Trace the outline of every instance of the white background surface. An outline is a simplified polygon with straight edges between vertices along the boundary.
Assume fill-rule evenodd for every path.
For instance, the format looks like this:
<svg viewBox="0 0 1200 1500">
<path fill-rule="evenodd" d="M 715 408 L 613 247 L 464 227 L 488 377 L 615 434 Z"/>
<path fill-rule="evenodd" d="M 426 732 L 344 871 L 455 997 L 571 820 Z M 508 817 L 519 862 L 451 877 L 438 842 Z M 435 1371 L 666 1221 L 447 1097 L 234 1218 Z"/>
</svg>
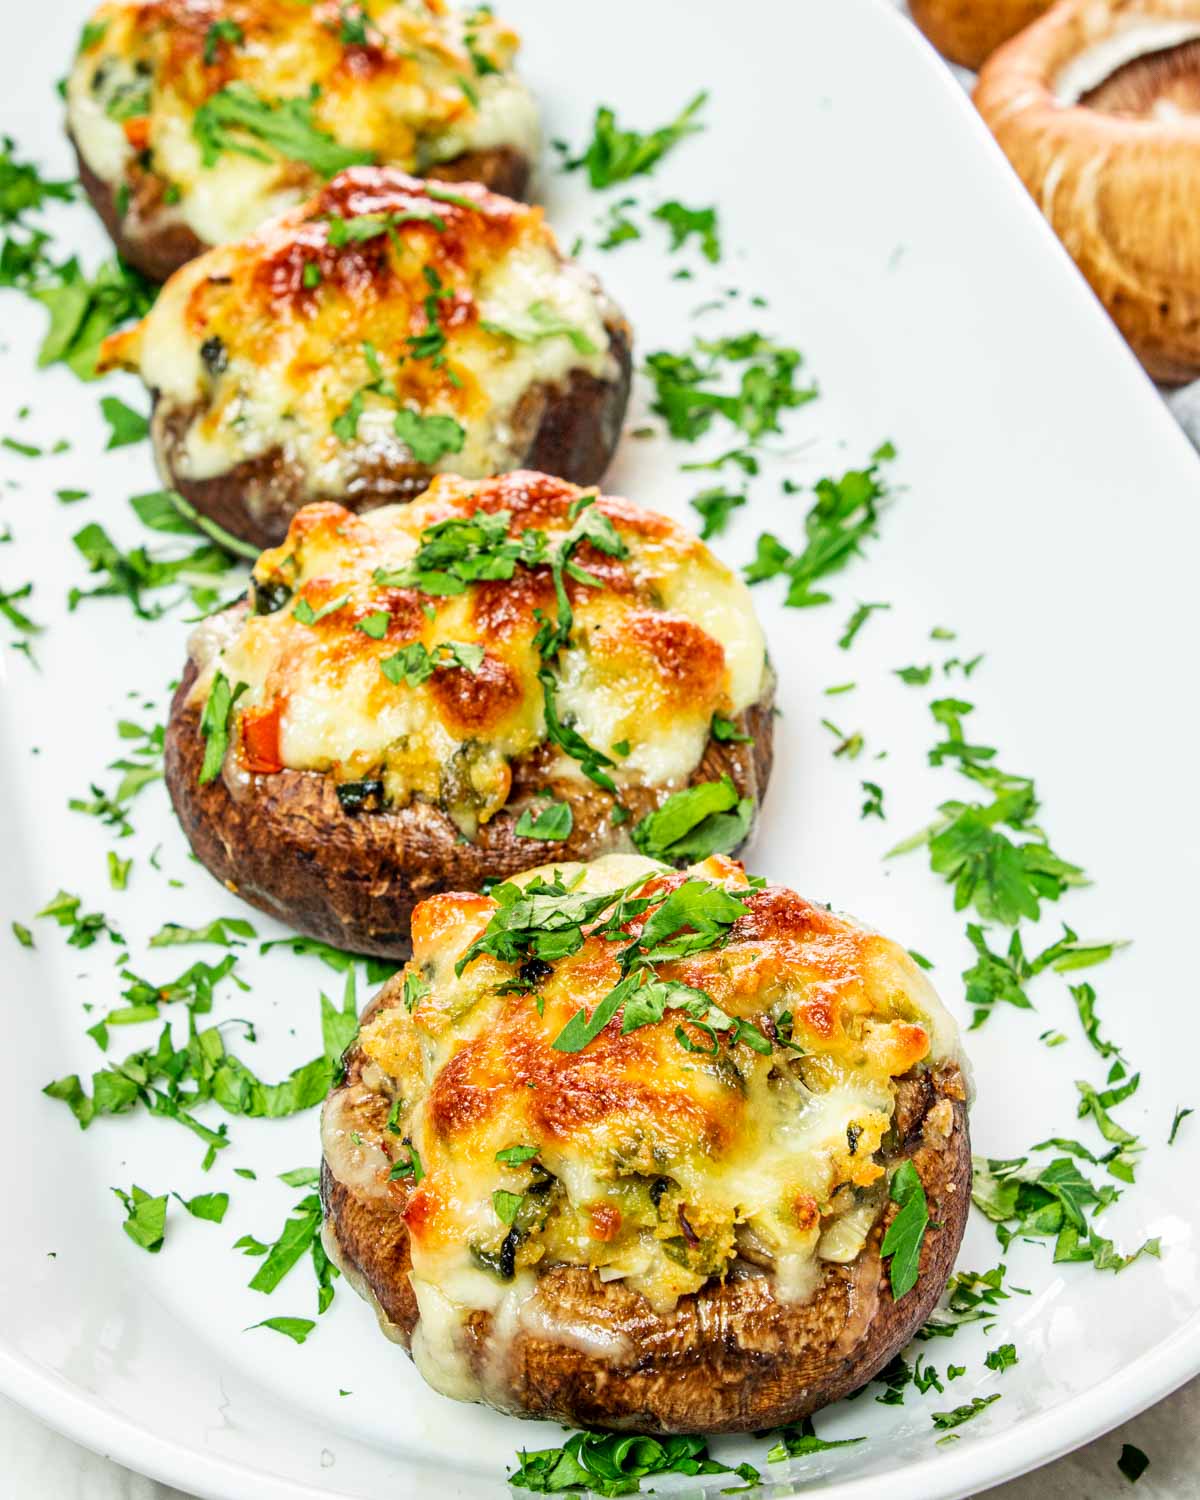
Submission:
<svg viewBox="0 0 1200 1500">
<path fill-rule="evenodd" d="M 647 207 L 667 197 L 722 206 L 730 255 L 707 282 L 670 286 L 654 242 L 595 262 L 636 319 L 642 351 L 688 341 L 687 309 L 730 280 L 770 297 L 762 322 L 805 349 L 823 394 L 790 428 L 797 446 L 762 483 L 720 547 L 740 563 L 764 525 L 794 536 L 795 509 L 776 498 L 779 471 L 807 479 L 860 462 L 883 436 L 896 438 L 905 493 L 868 562 L 836 585 L 836 607 L 788 614 L 759 591 L 787 713 L 755 866 L 861 914 L 931 955 L 948 1002 L 959 1007 L 963 925 L 917 856 L 885 867 L 880 854 L 962 786 L 921 764 L 932 736 L 924 698 L 894 681 L 893 668 L 929 656 L 929 627 L 949 623 L 989 659 L 972 684 L 983 736 L 1001 745 L 1003 762 L 1036 772 L 1055 841 L 1096 877 L 1062 912 L 1085 936 L 1133 936 L 1136 946 L 1098 976 L 1109 1026 L 1147 1075 L 1122 1117 L 1154 1141 L 1138 1185 L 1105 1226 L 1122 1244 L 1162 1232 L 1168 1254 L 1113 1281 L 1079 1266 L 1051 1272 L 1044 1250 L 1013 1252 L 1038 1297 L 1000 1326 L 1021 1343 L 1022 1365 L 1004 1376 L 1004 1395 L 923 1478 L 903 1465 L 930 1461 L 929 1400 L 870 1412 L 871 1431 L 888 1434 L 859 1467 L 892 1495 L 967 1493 L 1147 1401 L 1196 1359 L 1182 1349 L 1137 1362 L 1196 1312 L 1196 1202 L 1179 1203 L 1180 1174 L 1198 1175 L 1195 1131 L 1166 1159 L 1160 1140 L 1194 1078 L 1197 1008 L 1184 990 L 1199 862 L 1193 797 L 1196 706 L 1186 693 L 1194 628 L 1195 460 L 940 72 L 865 0 L 833 0 L 808 10 L 746 5 L 739 12 L 754 70 L 722 74 L 708 131 L 635 193 Z M 346 1289 L 306 1349 L 239 1332 L 254 1316 L 301 1311 L 299 1287 L 255 1305 L 229 1240 L 280 1221 L 294 1195 L 252 1196 L 229 1177 L 234 1159 L 273 1172 L 312 1159 L 312 1122 L 232 1129 L 240 1150 L 208 1182 L 162 1123 L 102 1120 L 82 1138 L 64 1108 L 35 1094 L 44 1079 L 97 1063 L 77 1003 L 110 977 L 104 953 L 70 954 L 42 927 L 37 955 L 4 954 L 21 996 L 0 1073 L 13 1139 L 32 1136 L 73 1169 L 71 1194 L 46 1194 L 41 1155 L 16 1153 L 8 1195 L 22 1232 L 0 1242 L 1 1344 L 98 1399 L 156 1434 L 160 1448 L 122 1432 L 122 1443 L 183 1477 L 196 1471 L 181 1442 L 216 1460 L 260 1463 L 327 1485 L 335 1446 L 336 1482 L 392 1493 L 408 1441 L 500 1471 L 516 1443 L 510 1423 L 430 1397 Z M 61 805 L 118 750 L 110 732 L 132 686 L 156 700 L 181 659 L 182 632 L 169 621 L 134 628 L 121 601 L 88 604 L 46 635 L 37 679 L 16 660 L 3 724 L 7 764 L 21 780 L 0 888 L 5 911 L 25 918 L 62 883 L 121 919 L 141 941 L 166 916 L 190 924 L 233 908 L 201 874 L 167 902 L 143 864 L 161 838 L 170 874 L 187 871 L 185 850 L 161 799 L 138 805 L 138 873 L 122 904 L 103 885 L 104 833 Z M 63 370 L 30 379 L 29 356 L 41 320 L 10 297 L 4 417 L 29 398 L 41 441 L 69 431 L 73 453 L 12 472 L 37 504 L 12 515 L 21 558 L 35 557 L 41 618 L 57 609 L 72 529 L 100 518 L 128 545 L 136 538 L 123 498 L 153 484 L 143 449 L 103 456 L 94 403 Z M 982 1090 L 974 1131 L 986 1154 L 1011 1155 L 1048 1133 L 1074 1133 L 1072 1077 L 1096 1077 L 1095 1059 L 1078 1043 L 1049 1055 L 1032 1041 L 1041 1025 L 1071 1026 L 1060 988 L 1045 995 L 1046 1020 L 997 1014 L 973 1048 Z M 647 125 L 707 81 L 726 41 L 727 7 L 693 6 L 685 47 L 668 12 L 623 0 L 587 44 L 592 75 L 629 119 Z M 186 1221 L 157 1262 L 122 1241 L 108 1183 L 237 1190 L 223 1231 Z M 253 1062 L 274 1078 L 313 1050 L 316 990 L 326 971 L 251 964 L 265 1039 Z M 78 15 L 49 27 L 46 6 L 21 12 L 29 41 L 8 54 L 23 143 L 48 162 L 63 151 L 44 99 Z M 508 6 L 530 39 L 528 71 L 551 103 L 550 133 L 582 139 L 594 96 L 556 82 L 573 41 L 534 0 Z M 857 821 L 859 765 L 833 762 L 819 720 L 832 702 L 889 751 L 887 827 Z M 610 485 L 682 516 L 696 488 L 663 443 L 624 446 Z M 846 659 L 833 643 L 857 599 L 894 600 Z M 576 180 L 555 183 L 553 213 L 567 240 L 595 214 Z M 1120 1445 L 1109 1437 L 1079 1463 L 1097 1466 L 1083 1493 L 1107 1497 Z M 96 491 L 86 512 L 51 509 L 50 490 L 83 481 Z M 954 1399 L 976 1390 L 985 1341 L 968 1331 L 953 1346 L 973 1367 Z M 764 117 L 795 152 L 782 175 L 762 151 Z M 994 1239 L 976 1223 L 962 1263 L 995 1264 Z M 851 709 L 820 690 L 853 674 L 862 682 Z M 861 107 L 864 99 L 891 101 L 886 135 Z M 54 1493 L 54 1474 L 33 1470 L 31 1494 Z M 30 766 L 28 725 L 38 725 L 44 754 Z M 359 1385 L 355 1407 L 333 1397 L 338 1383 Z M 10 1452 L 35 1441 L 20 1417 Z M 31 1400 L 28 1384 L 9 1370 L 9 1390 Z M 741 331 L 753 316 L 738 310 L 723 331 Z M 393 1437 L 398 1401 L 411 1427 Z M 1143 1021 L 1170 1014 L 1171 1033 Z"/>
</svg>

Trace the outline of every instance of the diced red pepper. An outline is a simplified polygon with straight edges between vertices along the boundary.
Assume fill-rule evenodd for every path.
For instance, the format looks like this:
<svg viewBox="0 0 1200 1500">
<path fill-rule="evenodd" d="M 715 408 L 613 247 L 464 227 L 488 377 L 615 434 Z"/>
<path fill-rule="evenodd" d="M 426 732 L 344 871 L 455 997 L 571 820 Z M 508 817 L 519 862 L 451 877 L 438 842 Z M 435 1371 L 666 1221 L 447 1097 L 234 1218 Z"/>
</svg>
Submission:
<svg viewBox="0 0 1200 1500">
<path fill-rule="evenodd" d="M 283 769 L 279 743 L 280 723 L 283 700 L 278 698 L 266 708 L 248 708 L 242 716 L 242 736 L 245 767 L 256 774 L 275 774 Z"/>
</svg>

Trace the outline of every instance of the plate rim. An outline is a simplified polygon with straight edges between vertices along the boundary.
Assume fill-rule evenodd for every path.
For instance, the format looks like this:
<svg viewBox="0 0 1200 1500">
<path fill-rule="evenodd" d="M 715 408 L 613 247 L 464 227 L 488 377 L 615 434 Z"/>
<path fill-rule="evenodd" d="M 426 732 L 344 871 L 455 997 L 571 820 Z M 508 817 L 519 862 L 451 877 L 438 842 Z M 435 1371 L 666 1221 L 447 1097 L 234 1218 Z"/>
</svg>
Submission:
<svg viewBox="0 0 1200 1500">
<path fill-rule="evenodd" d="M 1097 1439 L 1156 1404 L 1200 1374 L 1200 1310 L 1164 1339 L 1092 1388 L 1025 1418 L 1010 1429 L 976 1437 L 963 1447 L 940 1451 L 887 1475 L 893 1500 L 958 1500 L 1029 1473 Z M 8 1346 L 0 1332 L 0 1393 L 51 1429 L 95 1453 L 164 1485 L 183 1488 L 199 1500 L 360 1500 L 361 1492 L 311 1484 L 156 1433 L 151 1427 L 112 1409 L 100 1396 L 49 1371 L 35 1359 Z M 1090 316 L 1107 325 L 1112 358 L 1135 368 L 1150 399 L 1142 407 L 1144 419 L 1190 454 L 1188 441 L 1101 305 L 1015 175 L 1007 172 L 1010 212 L 1037 226 L 1048 260 L 1056 259 L 1092 309 Z M 998 146 L 950 70 L 892 0 L 862 0 L 888 25 L 905 33 L 904 45 L 920 55 L 931 87 L 952 97 L 963 129 L 998 167 L 1005 163 Z M 833 1500 L 876 1500 L 880 1474 L 841 1479 L 829 1474 L 809 1483 L 802 1474 L 765 1478 L 779 1496 L 818 1491 Z"/>
<path fill-rule="evenodd" d="M 961 1451 L 938 1454 L 889 1474 L 889 1491 L 895 1500 L 957 1500 L 1032 1471 L 1100 1437 L 1166 1397 L 1200 1373 L 1200 1316 L 1197 1312 L 1168 1339 L 1097 1386 L 1022 1421 L 1018 1427 L 976 1439 Z M 181 1477 L 198 1500 L 362 1500 L 351 1491 L 313 1486 L 158 1435 L 149 1428 L 107 1409 L 103 1402 L 0 1345 L 0 1391 L 56 1431 L 96 1453 L 159 1482 L 176 1486 Z M 812 1489 L 840 1500 L 876 1500 L 879 1478 L 877 1473 L 840 1481 L 836 1477 L 809 1487 L 800 1476 L 780 1477 L 777 1494 L 796 1494 Z M 1012 1439 L 1017 1431 L 1025 1435 L 1020 1448 Z"/>
</svg>

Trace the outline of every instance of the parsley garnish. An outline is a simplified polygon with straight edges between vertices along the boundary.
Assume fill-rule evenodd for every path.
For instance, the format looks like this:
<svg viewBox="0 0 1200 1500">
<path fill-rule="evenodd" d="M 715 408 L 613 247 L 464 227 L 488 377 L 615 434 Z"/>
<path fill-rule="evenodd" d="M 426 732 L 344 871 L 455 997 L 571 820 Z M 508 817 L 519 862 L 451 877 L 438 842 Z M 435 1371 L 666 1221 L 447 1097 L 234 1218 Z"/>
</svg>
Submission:
<svg viewBox="0 0 1200 1500">
<path fill-rule="evenodd" d="M 814 487 L 816 501 L 805 517 L 805 544 L 802 550 L 794 553 L 770 532 L 758 537 L 755 560 L 744 569 L 746 580 L 752 584 L 783 575 L 790 581 L 784 603 L 791 607 L 806 607 L 827 603 L 832 596 L 813 587 L 818 580 L 844 568 L 852 558 L 861 554 L 863 542 L 877 534 L 879 514 L 890 495 L 876 461 L 865 469 L 848 471 L 837 479 L 829 477 L 818 480 Z"/>
<path fill-rule="evenodd" d="M 881 1247 L 881 1255 L 891 1256 L 889 1275 L 893 1298 L 898 1301 L 915 1286 L 919 1278 L 920 1253 L 929 1218 L 926 1196 L 919 1176 L 911 1160 L 904 1159 L 892 1176 L 889 1191 L 892 1201 L 899 1205 L 899 1210 L 887 1228 Z"/>
<path fill-rule="evenodd" d="M 524 1145 L 517 1145 L 499 1150 L 495 1154 L 495 1161 L 501 1165 L 514 1166 L 519 1166 L 535 1158 L 539 1153 L 540 1148 L 536 1146 Z"/>
<path fill-rule="evenodd" d="M 738 493 L 715 486 L 698 494 L 689 502 L 701 517 L 702 523 L 700 535 L 703 540 L 708 540 L 724 532 L 734 511 L 746 504 L 747 497 L 745 493 Z"/>
<path fill-rule="evenodd" d="M 241 946 L 245 940 L 255 938 L 257 934 L 252 924 L 243 918 L 217 918 L 201 927 L 191 928 L 167 921 L 149 940 L 148 947 L 157 948 L 196 944 L 214 944 L 228 948 Z"/>
<path fill-rule="evenodd" d="M 660 1438 L 631 1434 L 608 1434 L 577 1431 L 561 1447 L 535 1451 L 519 1450 L 517 1469 L 508 1476 L 509 1485 L 539 1493 L 558 1493 L 569 1490 L 586 1490 L 604 1497 L 628 1495 L 640 1489 L 641 1478 L 666 1473 L 694 1475 L 737 1472 L 742 1477 L 759 1477 L 745 1464 L 735 1471 L 709 1457 L 706 1439 L 696 1436 L 675 1436 Z"/>
<path fill-rule="evenodd" d="M 200 730 L 206 741 L 205 753 L 198 780 L 201 785 L 211 782 L 220 774 L 229 741 L 231 716 L 237 699 L 247 688 L 246 683 L 238 683 L 234 689 L 219 670 L 214 676 L 201 718 Z"/>
<path fill-rule="evenodd" d="M 594 118 L 592 138 L 582 156 L 564 161 L 566 171 L 585 168 L 592 188 L 603 188 L 653 170 L 661 158 L 680 141 L 704 128 L 695 118 L 707 99 L 707 92 L 702 92 L 693 98 L 675 119 L 665 126 L 646 134 L 620 128 L 613 110 L 606 106 L 598 107 Z"/>
<path fill-rule="evenodd" d="M 696 340 L 693 353 L 678 355 L 663 351 L 649 355 L 646 367 L 656 389 L 652 410 L 664 417 L 672 436 L 692 443 L 709 430 L 715 417 L 721 417 L 755 442 L 768 433 L 781 431 L 779 414 L 817 398 L 817 387 L 799 387 L 795 380 L 803 359 L 798 350 L 778 345 L 758 333 L 751 333 L 713 341 Z M 712 388 L 726 364 L 743 365 L 737 387 L 731 391 Z"/>
<path fill-rule="evenodd" d="M 943 1430 L 955 1428 L 975 1418 L 988 1406 L 1001 1398 L 998 1392 L 986 1397 L 974 1396 L 970 1403 L 959 1406 L 949 1411 L 932 1413 L 931 1418 L 934 1427 Z"/>
<path fill-rule="evenodd" d="M 718 228 L 717 208 L 691 209 L 677 201 L 670 201 L 663 204 L 653 212 L 652 217 L 666 224 L 670 232 L 672 251 L 681 248 L 693 234 L 699 239 L 701 252 L 708 261 L 715 263 L 720 260 L 721 252 Z"/>
<path fill-rule="evenodd" d="M 474 675 L 484 659 L 484 648 L 473 643 L 441 642 L 429 651 L 422 642 L 417 641 L 404 646 L 393 655 L 380 660 L 380 667 L 385 677 L 395 685 L 418 686 L 427 681 L 437 669 L 461 668 Z"/>
<path fill-rule="evenodd" d="M 142 441 L 149 433 L 149 420 L 116 397 L 110 395 L 100 399 L 101 412 L 110 429 L 106 451 Z"/>
<path fill-rule="evenodd" d="M 1001 1264 L 986 1273 L 963 1272 L 955 1273 L 948 1282 L 939 1306 L 919 1331 L 917 1337 L 923 1340 L 952 1336 L 962 1324 L 994 1318 L 996 1305 L 1010 1295 L 1002 1288 L 1006 1267 Z"/>
<path fill-rule="evenodd" d="M 988 1369 L 999 1372 L 1003 1372 L 1020 1362 L 1014 1344 L 1006 1343 L 993 1350 L 989 1351 L 984 1360 L 985 1365 Z"/>
<path fill-rule="evenodd" d="M 845 629 L 837 644 L 841 649 L 848 650 L 873 612 L 889 610 L 892 606 L 887 603 L 861 603 L 856 608 L 848 621 Z"/>
<path fill-rule="evenodd" d="M 1196 1112 L 1193 1108 L 1176 1107 L 1167 1142 L 1169 1146 L 1174 1144 L 1180 1127 L 1185 1119 Z"/>
<path fill-rule="evenodd" d="M 111 1189 L 125 1207 L 126 1217 L 122 1226 L 129 1238 L 141 1248 L 151 1253 L 159 1253 L 165 1240 L 168 1194 L 153 1196 L 135 1184 L 128 1193 L 118 1188 Z"/>
<path fill-rule="evenodd" d="M 837 1440 L 822 1440 L 816 1434 L 810 1417 L 778 1430 L 776 1444 L 768 1451 L 767 1461 L 772 1463 L 782 1461 L 790 1457 L 801 1457 L 846 1446 L 852 1446 L 867 1441 L 865 1437 Z"/>
<path fill-rule="evenodd" d="M 644 817 L 632 831 L 632 838 L 639 851 L 647 857 L 675 863 L 700 861 L 715 853 L 729 853 L 746 838 L 754 816 L 754 799 L 740 796 L 731 779 L 726 776 L 717 781 L 699 783 L 671 795 L 658 810 Z"/>
<path fill-rule="evenodd" d="M 263 98 L 248 83 L 236 80 L 210 96 L 198 107 L 193 118 L 193 133 L 200 146 L 204 167 L 212 167 L 223 152 L 234 152 L 267 162 L 272 156 L 250 141 L 260 141 L 283 157 L 303 162 L 323 177 L 329 177 L 349 166 L 374 162 L 375 152 L 340 145 L 334 137 L 314 123 L 312 112 L 318 92 L 315 86 L 308 95 L 271 101 Z"/>
<path fill-rule="evenodd" d="M 529 807 L 523 810 L 515 826 L 516 836 L 547 840 L 561 841 L 569 837 L 573 828 L 573 813 L 569 803 L 551 801 L 539 810 L 535 817 Z"/>
<path fill-rule="evenodd" d="M 535 300 L 526 310 L 526 322 L 522 324 L 500 324 L 485 320 L 479 325 L 488 331 L 524 344 L 536 343 L 551 337 L 566 337 L 578 353 L 585 355 L 595 354 L 598 348 L 581 329 L 562 318 L 548 302 Z"/>
<path fill-rule="evenodd" d="M 314 1320 L 284 1316 L 275 1316 L 250 1326 L 246 1331 L 260 1328 L 264 1328 L 281 1334 L 298 1344 L 303 1344 L 316 1325 Z"/>
<path fill-rule="evenodd" d="M 863 780 L 860 785 L 865 797 L 860 810 L 860 818 L 864 819 L 869 816 L 875 816 L 883 820 L 885 816 L 883 803 L 884 795 L 883 788 L 875 782 Z"/>
<path fill-rule="evenodd" d="M 463 427 L 451 416 L 435 414 L 423 415 L 419 412 L 408 408 L 403 408 L 395 414 L 394 427 L 396 434 L 409 449 L 415 463 L 425 466 L 431 465 L 447 454 L 460 452 L 464 445 L 466 433 Z"/>
<path fill-rule="evenodd" d="M 997 1237 L 1004 1248 L 1017 1236 L 1054 1237 L 1054 1262 L 1091 1261 L 1096 1270 L 1121 1271 L 1142 1255 L 1160 1255 L 1159 1239 L 1146 1240 L 1136 1251 L 1124 1256 L 1116 1251 L 1112 1241 L 1099 1236 L 1086 1218 L 1113 1204 L 1120 1192 L 1113 1184 L 1094 1185 L 1069 1157 L 1056 1157 L 1042 1169 L 1030 1165 L 1025 1157 L 1006 1160 L 974 1158 L 973 1202 L 996 1226 Z"/>
<path fill-rule="evenodd" d="M 219 46 L 223 41 L 233 46 L 239 44 L 244 40 L 243 30 L 237 22 L 229 18 L 220 18 L 210 24 L 205 34 L 203 50 L 203 60 L 206 65 L 211 66 L 215 63 Z"/>
<path fill-rule="evenodd" d="M 304 596 L 298 600 L 293 610 L 294 617 L 303 624 L 310 626 L 340 610 L 350 600 L 350 595 L 346 594 L 327 603 L 314 611 L 310 602 Z"/>
</svg>

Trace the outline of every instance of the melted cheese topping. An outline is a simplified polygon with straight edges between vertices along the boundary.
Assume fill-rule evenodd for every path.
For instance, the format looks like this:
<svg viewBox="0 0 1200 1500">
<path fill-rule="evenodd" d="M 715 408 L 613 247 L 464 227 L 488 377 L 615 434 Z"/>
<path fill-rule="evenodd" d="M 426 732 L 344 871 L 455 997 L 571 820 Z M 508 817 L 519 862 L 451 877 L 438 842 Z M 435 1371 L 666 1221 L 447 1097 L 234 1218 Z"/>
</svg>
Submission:
<svg viewBox="0 0 1200 1500">
<path fill-rule="evenodd" d="M 133 236 L 178 219 L 209 245 L 239 238 L 313 190 L 320 178 L 303 162 L 288 158 L 256 136 L 237 136 L 245 150 L 224 150 L 208 165 L 194 127 L 197 109 L 229 84 L 247 85 L 266 101 L 307 99 L 313 88 L 312 124 L 361 156 L 422 174 L 468 151 L 511 146 L 532 161 L 540 143 L 536 106 L 510 68 L 519 44 L 515 32 L 483 12 L 454 12 L 438 0 L 114 0 L 96 9 L 67 83 L 69 127 L 87 164 L 105 182 L 131 190 L 124 226 Z"/>
<path fill-rule="evenodd" d="M 764 1054 L 726 1036 L 709 1056 L 709 1039 L 692 1027 L 693 1052 L 678 1041 L 683 1010 L 621 1036 L 621 1011 L 582 1052 L 558 1052 L 551 1044 L 580 1006 L 591 1011 L 620 978 L 619 945 L 594 935 L 538 983 L 537 994 L 500 992 L 517 969 L 484 953 L 456 976 L 455 966 L 498 908 L 487 895 L 441 894 L 424 901 L 413 914 L 413 956 L 360 1034 L 364 1085 L 398 1102 L 384 1152 L 405 1161 L 404 1140 L 417 1149 L 424 1175 L 419 1182 L 378 1177 L 375 1194 L 389 1193 L 407 1223 L 423 1329 L 413 1348 L 433 1385 L 461 1394 L 472 1378 L 456 1341 L 471 1308 L 491 1309 L 497 1359 L 504 1350 L 496 1320 L 540 1330 L 548 1314 L 537 1298 L 537 1275 L 557 1265 L 586 1266 L 643 1294 L 660 1313 L 742 1259 L 767 1270 L 781 1298 L 805 1298 L 817 1287 L 823 1260 L 844 1263 L 856 1258 L 886 1201 L 891 1126 L 899 1079 L 910 1070 L 959 1062 L 957 1031 L 924 975 L 900 946 L 781 887 L 749 888 L 740 864 L 718 855 L 680 875 L 639 857 L 609 855 L 590 864 L 548 867 L 519 877 L 520 883 L 556 872 L 568 888 L 597 894 L 624 887 L 659 894 L 694 876 L 722 885 L 746 904 L 723 946 L 655 965 L 657 974 L 702 990 L 725 1012 L 776 1041 Z M 496 1155 L 516 1146 L 537 1147 L 534 1161 L 504 1164 Z M 410 1011 L 403 999 L 406 974 L 428 987 Z M 503 1404 L 503 1380 L 466 1392 Z M 340 1151 L 331 1131 L 325 1138 L 332 1169 L 340 1176 Z"/>
<path fill-rule="evenodd" d="M 419 798 L 446 809 L 468 835 L 507 803 L 515 763 L 545 744 L 546 725 L 535 612 L 554 619 L 557 607 L 549 566 L 517 567 L 512 579 L 473 584 L 461 594 L 439 598 L 374 582 L 376 570 L 398 570 L 413 558 L 424 530 L 439 521 L 501 511 L 509 515 L 509 536 L 542 529 L 551 552 L 573 524 L 569 509 L 582 490 L 547 476 L 517 473 L 480 484 L 443 476 L 417 502 L 355 514 L 328 502 L 298 512 L 281 547 L 263 554 L 253 572 L 259 607 L 287 598 L 273 613 L 217 616 L 196 631 L 191 648 L 200 670 L 192 701 L 203 702 L 215 671 L 248 687 L 236 704 L 242 731 L 229 762 L 266 770 L 257 725 L 271 723 L 278 767 L 331 772 L 342 781 L 380 780 L 394 806 Z M 602 582 L 599 587 L 567 579 L 575 627 L 558 660 L 557 709 L 591 745 L 612 757 L 617 785 L 683 786 L 702 758 L 714 712 L 733 717 L 758 701 L 767 686 L 765 643 L 746 588 L 696 537 L 664 517 L 606 496 L 596 502 L 628 549 L 625 558 L 610 557 L 583 543 L 572 561 Z M 419 642 L 430 654 L 453 643 L 483 650 L 476 666 L 442 665 L 423 683 L 390 680 L 380 664 Z M 551 750 L 540 767 L 546 783 L 578 784 L 579 762 Z"/>
<path fill-rule="evenodd" d="M 440 470 L 477 477 L 514 467 L 527 451 L 543 409 L 530 393 L 564 383 L 575 370 L 606 380 L 617 376 L 608 328 L 618 315 L 590 276 L 562 257 L 540 209 L 520 205 L 470 184 L 455 184 L 452 203 L 429 195 L 426 184 L 396 172 L 363 167 L 343 173 L 307 205 L 277 220 L 243 243 L 218 247 L 173 274 L 143 323 L 106 341 L 102 363 L 134 369 L 187 426 L 170 460 L 181 477 L 198 481 L 223 475 L 240 463 L 278 453 L 308 498 L 334 497 L 376 478 Z M 448 419 L 461 429 L 461 447 L 451 447 L 433 462 L 419 461 L 395 426 L 399 412 Z M 331 244 L 331 218 L 377 226 L 373 237 Z"/>
</svg>

